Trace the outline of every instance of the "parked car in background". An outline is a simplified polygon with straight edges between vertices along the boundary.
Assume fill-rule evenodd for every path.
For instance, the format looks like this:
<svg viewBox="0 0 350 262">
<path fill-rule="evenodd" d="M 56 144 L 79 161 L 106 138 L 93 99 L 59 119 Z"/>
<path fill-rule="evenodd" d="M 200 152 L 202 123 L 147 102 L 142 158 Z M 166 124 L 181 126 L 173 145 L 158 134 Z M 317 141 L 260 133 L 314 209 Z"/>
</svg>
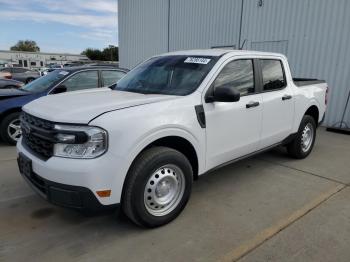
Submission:
<svg viewBox="0 0 350 262">
<path fill-rule="evenodd" d="M 6 71 L 4 71 L 2 72 L 0 68 L 0 79 L 12 79 L 12 74 Z"/>
<path fill-rule="evenodd" d="M 40 73 L 37 71 L 24 68 L 20 67 L 5 67 L 7 68 L 2 68 L 1 67 L 0 72 L 6 72 L 11 73 L 12 77 L 11 76 L 12 79 L 26 83 L 28 83 L 34 80 L 39 77 L 40 77 Z"/>
<path fill-rule="evenodd" d="M 63 94 L 43 97 L 23 107 L 23 135 L 17 146 L 21 174 L 37 193 L 54 204 L 79 209 L 95 210 L 101 208 L 116 208 L 119 204 L 128 217 L 137 224 L 147 227 L 156 227 L 168 223 L 180 214 L 190 197 L 193 180 L 199 176 L 224 165 L 280 145 L 286 146 L 289 154 L 298 160 L 307 157 L 312 150 L 315 140 L 317 127 L 325 116 L 327 97 L 327 85 L 324 81 L 313 79 L 293 79 L 285 56 L 280 54 L 248 51 L 210 49 L 179 51 L 154 57 L 137 66 L 118 82 L 114 89 L 94 90 L 90 92 L 77 92 L 73 95 Z"/>
<path fill-rule="evenodd" d="M 22 82 L 10 79 L 4 79 L 0 78 L 0 89 L 18 88 L 22 87 L 25 84 Z"/>
<path fill-rule="evenodd" d="M 64 67 L 61 65 L 56 64 L 52 64 L 47 67 L 44 67 L 39 70 L 41 76 L 45 75 L 57 69 L 60 69 Z"/>
<path fill-rule="evenodd" d="M 125 75 L 127 71 L 123 69 L 117 69 L 114 67 L 73 67 L 65 69 L 58 69 L 44 76 L 37 79 L 18 89 L 0 89 L 0 134 L 3 141 L 14 145 L 21 136 L 20 120 L 19 119 L 22 106 L 40 97 L 48 95 L 79 90 L 106 87 L 113 85 L 121 78 Z M 65 107 L 64 102 L 61 107 L 61 109 Z"/>
</svg>

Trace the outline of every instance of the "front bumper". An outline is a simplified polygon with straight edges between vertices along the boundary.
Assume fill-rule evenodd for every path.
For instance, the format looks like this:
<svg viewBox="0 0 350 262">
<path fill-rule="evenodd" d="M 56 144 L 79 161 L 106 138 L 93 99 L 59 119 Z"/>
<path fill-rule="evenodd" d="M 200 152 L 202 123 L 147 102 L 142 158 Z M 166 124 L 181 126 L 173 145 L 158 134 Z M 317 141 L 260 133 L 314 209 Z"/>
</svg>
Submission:
<svg viewBox="0 0 350 262">
<path fill-rule="evenodd" d="M 18 154 L 22 154 L 31 161 L 31 176 L 26 176 L 22 175 L 27 182 L 32 186 L 35 191 L 50 202 L 62 206 L 80 209 L 99 209 L 115 207 L 120 203 L 121 196 L 125 175 L 127 171 L 124 159 L 116 157 L 112 152 L 107 152 L 102 156 L 95 159 L 73 159 L 57 157 L 52 157 L 45 161 L 39 158 L 26 147 L 20 139 L 17 144 L 17 150 Z M 97 192 L 103 190 L 111 190 L 111 195 L 108 197 L 102 197 L 98 196 Z"/>
<path fill-rule="evenodd" d="M 118 207 L 118 204 L 106 205 L 102 205 L 97 199 L 92 191 L 87 188 L 78 186 L 74 186 L 58 183 L 44 179 L 32 171 L 30 175 L 26 176 L 21 172 L 20 172 L 25 181 L 34 189 L 38 194 L 49 202 L 56 205 L 64 207 L 87 211 L 96 211 L 108 209 L 114 209 Z M 20 158 L 17 159 L 20 168 Z"/>
</svg>

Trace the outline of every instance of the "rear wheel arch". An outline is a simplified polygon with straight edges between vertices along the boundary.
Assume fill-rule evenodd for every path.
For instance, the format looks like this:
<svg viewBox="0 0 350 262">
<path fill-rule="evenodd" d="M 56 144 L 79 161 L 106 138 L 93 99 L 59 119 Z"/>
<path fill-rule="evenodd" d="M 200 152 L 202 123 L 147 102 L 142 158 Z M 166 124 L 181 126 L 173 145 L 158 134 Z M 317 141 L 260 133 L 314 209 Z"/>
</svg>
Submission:
<svg viewBox="0 0 350 262">
<path fill-rule="evenodd" d="M 315 121 L 316 125 L 318 124 L 319 120 L 319 110 L 317 106 L 315 105 L 313 105 L 309 107 L 306 111 L 304 115 L 308 115 L 312 117 Z"/>
</svg>

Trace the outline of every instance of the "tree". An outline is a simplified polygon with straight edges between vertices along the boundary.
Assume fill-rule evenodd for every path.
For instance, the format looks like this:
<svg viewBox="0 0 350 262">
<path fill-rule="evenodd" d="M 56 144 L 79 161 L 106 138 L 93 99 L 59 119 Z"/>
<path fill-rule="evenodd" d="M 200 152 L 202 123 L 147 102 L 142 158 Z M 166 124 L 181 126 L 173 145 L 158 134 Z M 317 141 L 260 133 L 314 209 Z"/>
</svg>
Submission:
<svg viewBox="0 0 350 262">
<path fill-rule="evenodd" d="M 119 56 L 118 51 L 119 51 L 117 46 L 109 45 L 109 47 L 103 49 L 102 53 L 105 61 L 117 61 L 119 60 Z"/>
<path fill-rule="evenodd" d="M 93 60 L 103 60 L 103 55 L 101 51 L 97 49 L 88 48 L 80 54 L 85 55 L 90 59 Z"/>
<path fill-rule="evenodd" d="M 15 51 L 21 51 L 36 52 L 40 52 L 40 49 L 36 42 L 32 40 L 19 40 L 16 45 L 12 46 L 10 49 L 10 50 Z"/>
<path fill-rule="evenodd" d="M 98 49 L 88 48 L 81 53 L 82 55 L 86 55 L 89 59 L 93 60 L 106 61 L 118 61 L 119 58 L 118 53 L 118 48 L 117 46 L 109 45 L 109 46 L 103 49 L 102 51 Z"/>
</svg>

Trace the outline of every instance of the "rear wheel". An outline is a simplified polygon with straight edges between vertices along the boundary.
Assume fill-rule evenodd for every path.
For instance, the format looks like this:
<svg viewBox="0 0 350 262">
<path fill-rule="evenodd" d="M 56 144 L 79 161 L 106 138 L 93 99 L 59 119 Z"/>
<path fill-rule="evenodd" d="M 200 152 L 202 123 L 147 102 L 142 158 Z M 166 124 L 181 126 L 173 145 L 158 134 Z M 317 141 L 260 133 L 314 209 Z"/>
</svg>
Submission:
<svg viewBox="0 0 350 262">
<path fill-rule="evenodd" d="M 21 133 L 20 122 L 20 112 L 15 112 L 6 116 L 1 123 L 0 128 L 0 134 L 3 141 L 9 144 L 14 145 L 15 145 L 21 136 L 22 132 Z"/>
<path fill-rule="evenodd" d="M 183 154 L 173 149 L 165 147 L 155 147 L 142 152 L 140 156 L 136 159 L 128 174 L 124 189 L 122 205 L 125 214 L 136 224 L 147 227 L 157 227 L 168 223 L 177 217 L 181 212 L 185 206 L 190 196 L 192 185 L 193 177 L 191 164 Z"/>
<path fill-rule="evenodd" d="M 313 148 L 316 136 L 316 124 L 314 118 L 308 115 L 305 115 L 302 120 L 297 134 L 291 143 L 287 145 L 287 149 L 289 154 L 293 157 L 299 159 L 305 158 L 309 155 Z"/>
</svg>

